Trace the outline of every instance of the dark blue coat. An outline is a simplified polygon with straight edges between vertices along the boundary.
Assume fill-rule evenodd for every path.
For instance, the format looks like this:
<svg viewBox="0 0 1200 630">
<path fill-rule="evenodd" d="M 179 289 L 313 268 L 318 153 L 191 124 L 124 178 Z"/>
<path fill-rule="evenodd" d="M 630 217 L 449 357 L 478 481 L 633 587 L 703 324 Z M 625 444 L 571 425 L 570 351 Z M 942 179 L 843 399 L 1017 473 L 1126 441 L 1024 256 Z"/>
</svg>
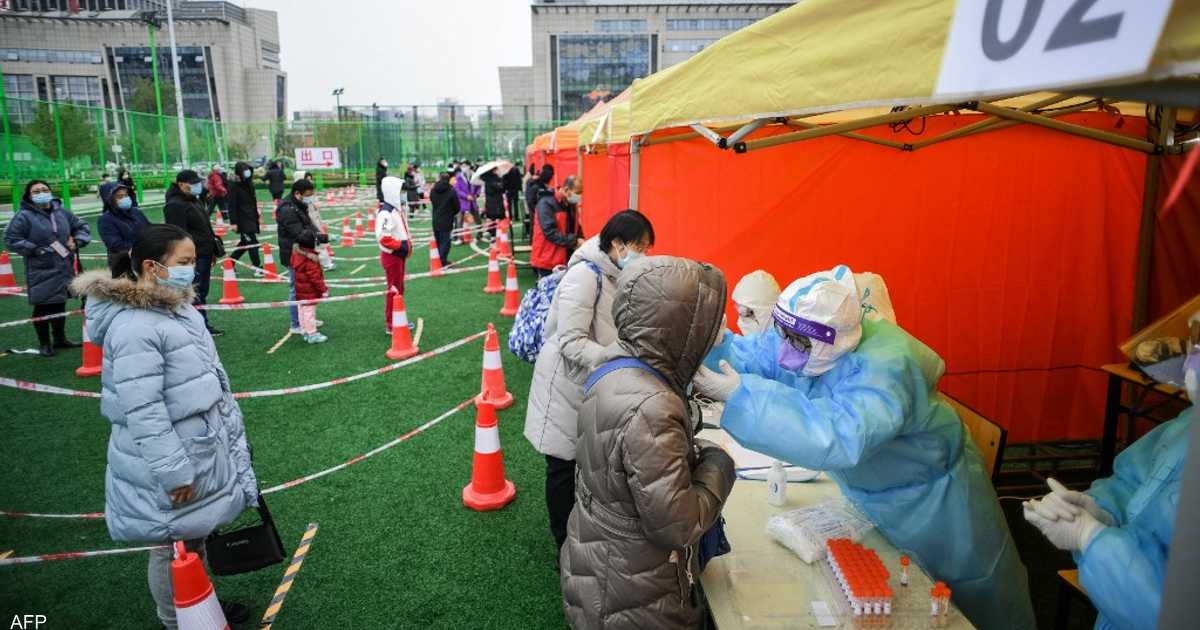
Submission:
<svg viewBox="0 0 1200 630">
<path fill-rule="evenodd" d="M 91 235 L 89 226 L 63 207 L 56 198 L 46 210 L 39 209 L 30 202 L 23 200 L 18 213 L 9 224 L 5 232 L 5 240 L 9 249 L 23 256 L 29 302 L 35 305 L 65 303 L 69 297 L 68 286 L 75 274 L 75 255 L 62 257 L 51 248 L 51 244 L 56 240 L 66 248 L 69 237 L 74 237 L 78 247 L 82 248 L 90 242 Z"/>
<path fill-rule="evenodd" d="M 122 210 L 116 207 L 107 208 L 98 219 L 98 231 L 108 253 L 127 252 L 132 248 L 134 240 L 144 227 L 149 226 L 149 221 L 136 205 L 127 210 Z"/>
</svg>

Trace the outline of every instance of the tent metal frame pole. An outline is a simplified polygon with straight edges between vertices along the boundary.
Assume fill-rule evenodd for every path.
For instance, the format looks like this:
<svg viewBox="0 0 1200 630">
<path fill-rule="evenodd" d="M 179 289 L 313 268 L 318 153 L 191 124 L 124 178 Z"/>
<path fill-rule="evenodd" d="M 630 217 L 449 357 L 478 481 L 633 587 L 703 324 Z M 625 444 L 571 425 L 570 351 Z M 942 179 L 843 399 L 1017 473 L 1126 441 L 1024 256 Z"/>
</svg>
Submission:
<svg viewBox="0 0 1200 630">
<path fill-rule="evenodd" d="M 642 141 L 636 138 L 630 141 L 630 153 L 631 157 L 630 164 L 629 202 L 628 207 L 634 210 L 638 210 L 639 182 L 640 157 Z"/>
<path fill-rule="evenodd" d="M 1162 152 L 1156 151 L 1149 154 L 1146 159 L 1138 247 L 1136 262 L 1133 309 L 1131 331 L 1136 332 L 1148 323 L 1149 291 L 1158 203 L 1159 179 L 1161 168 Z M 1173 142 L 1173 129 L 1176 117 L 1176 108 L 1167 107 L 1162 109 L 1156 138 L 1157 146 L 1164 147 Z"/>
<path fill-rule="evenodd" d="M 981 101 L 973 104 L 972 109 L 998 117 L 1036 125 L 1055 130 L 1148 153 L 1155 153 L 1162 146 L 1143 140 L 1073 124 L 1030 113 L 997 106 L 987 102 Z"/>
<path fill-rule="evenodd" d="M 725 139 L 714 131 L 702 125 L 695 124 L 688 126 L 698 135 L 706 139 L 719 148 L 723 148 L 722 143 Z"/>
<path fill-rule="evenodd" d="M 911 144 L 913 150 L 918 149 L 949 140 L 976 134 L 985 131 L 993 131 L 1013 126 L 1019 123 L 994 117 L 989 118 L 924 140 L 917 141 Z M 1060 94 L 1040 101 L 1023 106 L 1019 110 L 1030 112 L 1074 98 L 1073 96 Z M 1083 110 L 1092 107 L 1095 103 L 1089 102 L 1086 106 L 1080 104 L 1077 109 L 1073 107 L 1046 113 L 1041 115 L 1052 116 Z"/>
<path fill-rule="evenodd" d="M 741 127 L 729 136 L 725 144 L 720 148 L 726 148 L 734 145 L 744 140 L 747 136 L 769 123 L 771 119 L 764 119 L 755 120 Z"/>
<path fill-rule="evenodd" d="M 735 152 L 739 153 L 833 135 L 839 135 L 873 126 L 906 120 L 922 116 L 944 113 L 961 108 L 957 103 L 925 106 L 829 125 L 821 126 L 811 129 L 764 138 L 737 143 L 733 145 Z"/>
<path fill-rule="evenodd" d="M 840 134 L 844 137 L 880 145 L 899 150 L 910 150 L 913 145 L 851 132 Z M 789 120 L 784 124 L 790 127 L 804 130 L 811 129 L 820 128 L 820 125 L 803 121 L 795 121 Z"/>
</svg>

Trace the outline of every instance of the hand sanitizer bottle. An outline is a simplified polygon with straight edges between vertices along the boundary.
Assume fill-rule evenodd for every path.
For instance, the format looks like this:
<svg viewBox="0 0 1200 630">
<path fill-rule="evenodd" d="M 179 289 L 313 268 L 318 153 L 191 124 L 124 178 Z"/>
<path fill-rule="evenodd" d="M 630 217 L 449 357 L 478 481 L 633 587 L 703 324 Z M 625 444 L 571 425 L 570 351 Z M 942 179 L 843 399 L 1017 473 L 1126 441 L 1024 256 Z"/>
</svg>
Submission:
<svg viewBox="0 0 1200 630">
<path fill-rule="evenodd" d="M 787 474 L 781 462 L 776 460 L 772 465 L 767 477 L 768 491 L 768 503 L 774 506 L 781 507 L 786 504 Z"/>
</svg>

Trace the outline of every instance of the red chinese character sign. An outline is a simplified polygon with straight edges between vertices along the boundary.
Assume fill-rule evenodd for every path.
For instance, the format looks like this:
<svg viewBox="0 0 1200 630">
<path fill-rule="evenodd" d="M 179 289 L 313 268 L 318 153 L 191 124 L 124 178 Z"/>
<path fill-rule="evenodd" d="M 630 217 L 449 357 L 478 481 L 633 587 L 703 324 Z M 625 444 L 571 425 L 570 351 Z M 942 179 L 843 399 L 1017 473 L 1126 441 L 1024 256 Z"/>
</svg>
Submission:
<svg viewBox="0 0 1200 630">
<path fill-rule="evenodd" d="M 295 148 L 296 169 L 301 170 L 336 169 L 342 168 L 339 148 L 313 147 L 311 148 Z"/>
</svg>

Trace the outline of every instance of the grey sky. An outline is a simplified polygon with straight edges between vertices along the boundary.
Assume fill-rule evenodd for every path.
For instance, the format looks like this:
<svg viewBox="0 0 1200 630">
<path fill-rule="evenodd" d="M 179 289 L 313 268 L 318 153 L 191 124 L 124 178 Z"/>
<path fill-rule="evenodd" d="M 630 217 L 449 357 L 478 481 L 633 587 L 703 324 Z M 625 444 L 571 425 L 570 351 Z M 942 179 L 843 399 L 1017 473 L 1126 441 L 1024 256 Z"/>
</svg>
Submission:
<svg viewBox="0 0 1200 630">
<path fill-rule="evenodd" d="M 501 104 L 497 66 L 530 64 L 530 0 L 240 0 L 239 5 L 278 11 L 282 66 L 288 74 L 289 110 L 334 109 L 333 88 L 345 87 L 342 105 L 433 105 L 439 97 L 454 97 L 466 104 Z"/>
</svg>

